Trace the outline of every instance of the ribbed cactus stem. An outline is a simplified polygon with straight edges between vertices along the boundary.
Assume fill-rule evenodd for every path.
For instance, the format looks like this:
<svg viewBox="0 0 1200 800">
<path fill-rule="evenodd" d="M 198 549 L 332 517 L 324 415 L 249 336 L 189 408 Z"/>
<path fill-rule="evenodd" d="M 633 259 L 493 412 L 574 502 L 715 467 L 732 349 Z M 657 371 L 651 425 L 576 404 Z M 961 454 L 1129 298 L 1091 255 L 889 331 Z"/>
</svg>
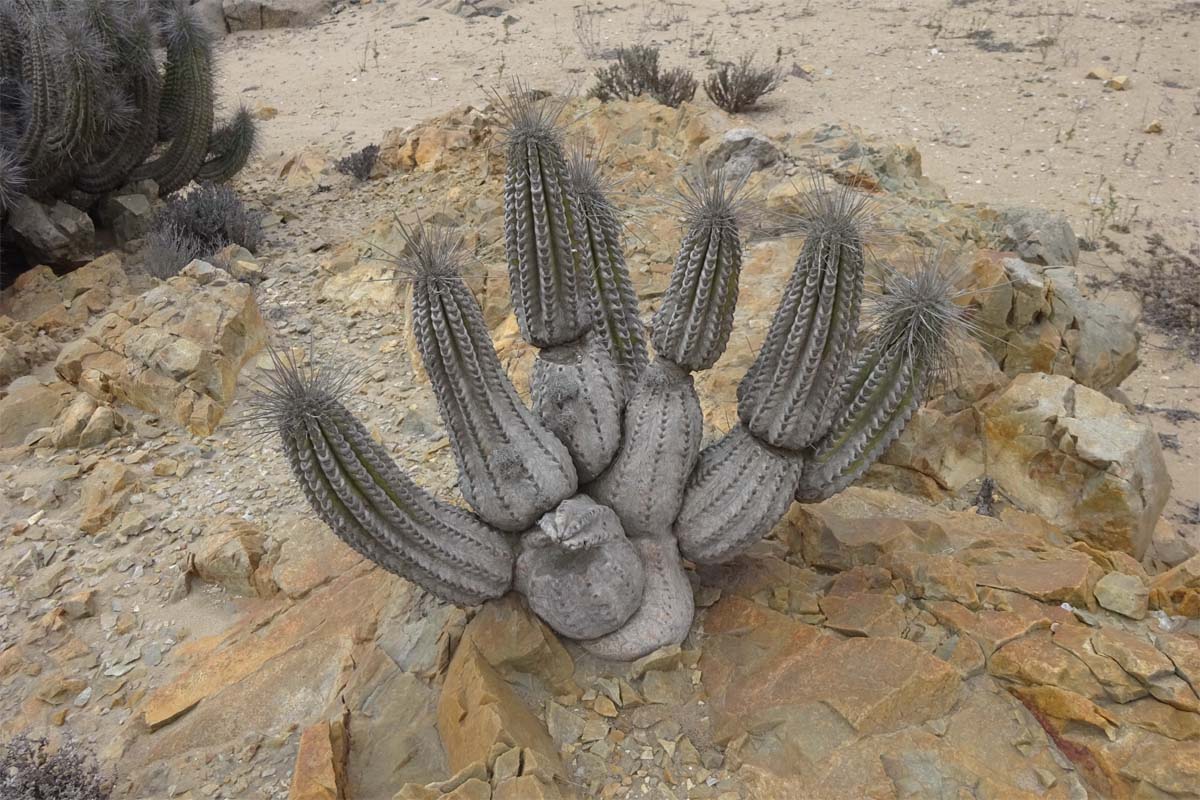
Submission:
<svg viewBox="0 0 1200 800">
<path fill-rule="evenodd" d="M 583 260 L 590 274 L 589 291 L 593 335 L 604 345 L 619 370 L 627 393 L 631 392 L 638 378 L 648 363 L 647 348 L 644 327 L 639 315 L 638 300 L 625 261 L 621 227 L 616 210 L 608 198 L 608 189 L 601 174 L 597 155 L 577 140 L 568 150 L 568 170 L 579 205 L 582 224 L 580 243 L 583 249 Z"/>
<path fill-rule="evenodd" d="M 629 537 L 660 535 L 669 532 L 683 502 L 683 490 L 699 454 L 702 435 L 702 415 L 692 376 L 672 362 L 658 358 L 646 368 L 625 407 L 624 437 L 613 463 L 587 490 L 592 497 L 616 510 Z"/>
<path fill-rule="evenodd" d="M 588 482 L 600 475 L 611 462 L 621 441 L 621 411 L 624 405 L 624 390 L 619 373 L 608 352 L 600 343 L 588 339 L 541 350 L 534 363 L 531 385 L 534 412 L 544 425 L 557 436 L 571 454 L 580 483 Z"/>
<path fill-rule="evenodd" d="M 185 5 L 179 0 L 169 0 L 163 19 L 164 36 L 167 43 L 166 77 L 162 105 L 162 109 L 170 109 L 172 116 L 172 137 L 163 154 L 139 167 L 132 176 L 136 180 L 146 178 L 155 180 L 162 195 L 170 194 L 190 182 L 204 161 L 213 127 L 213 85 L 211 43 L 210 38 L 190 6 Z"/>
<path fill-rule="evenodd" d="M 13 155 L 16 161 L 32 172 L 38 169 L 46 153 L 46 141 L 50 133 L 55 105 L 50 70 L 49 37 L 51 24 L 42 8 L 29 0 L 18 0 L 15 4 L 16 12 L 20 18 L 25 39 L 22 51 L 21 73 L 28 88 L 26 124 Z"/>
<path fill-rule="evenodd" d="M 739 419 L 758 437 L 772 446 L 798 450 L 822 434 L 830 413 L 829 400 L 851 357 L 850 345 L 857 329 L 865 265 L 865 243 L 864 224 L 869 223 L 870 210 L 864 197 L 844 188 L 829 189 L 819 180 L 815 191 L 806 200 L 800 223 L 807 237 L 758 355 L 738 387 Z"/>
<path fill-rule="evenodd" d="M 434 499 L 403 475 L 388 455 L 341 404 L 338 380 L 326 380 L 319 371 L 307 370 L 277 356 L 273 373 L 258 399 L 258 415 L 279 433 L 285 456 L 314 512 L 343 540 L 363 556 L 452 603 L 470 606 L 504 594 L 510 586 L 514 560 L 510 546 L 501 534 L 465 512 Z"/>
<path fill-rule="evenodd" d="M 645 588 L 640 605 L 626 623 L 607 635 L 580 642 L 582 647 L 598 657 L 620 661 L 631 661 L 664 647 L 681 644 L 688 635 L 694 616 L 694 597 L 676 542 L 668 533 L 632 538 L 632 543 L 640 557 L 645 575 Z"/>
<path fill-rule="evenodd" d="M 738 293 L 738 280 L 742 263 L 742 248 L 738 229 L 739 199 L 744 179 L 727 179 L 722 171 L 704 173 L 698 181 L 688 183 L 684 198 L 687 227 L 662 304 L 653 319 L 652 339 L 658 356 L 670 360 L 690 372 L 711 368 L 723 352 L 731 332 Z"/>
<path fill-rule="evenodd" d="M 504 190 L 505 241 L 513 305 L 520 330 L 527 341 L 540 348 L 574 342 L 587 332 L 590 319 L 586 281 L 587 275 L 579 242 L 581 217 L 567 171 L 557 119 L 562 107 L 551 101 L 538 101 L 521 83 L 514 83 L 507 97 L 497 98 L 506 119 L 506 166 Z"/>
<path fill-rule="evenodd" d="M 686 558 L 701 564 L 723 563 L 739 555 L 768 533 L 787 511 L 802 474 L 804 459 L 801 453 L 774 447 L 761 441 L 743 425 L 739 426 L 703 450 L 686 488 L 684 504 L 673 528 L 681 551 Z"/>
<path fill-rule="evenodd" d="M 498 360 L 479 306 L 460 276 L 462 239 L 443 229 L 404 228 L 410 253 L 399 265 L 412 281 L 411 326 L 422 361 L 434 391 L 459 469 L 461 490 L 468 503 L 484 520 L 505 531 L 526 530 L 542 515 L 576 492 L 577 476 L 569 451 L 525 408 Z"/>
<path fill-rule="evenodd" d="M 610 633 L 626 623 L 641 604 L 645 582 L 644 570 L 639 555 L 626 537 L 614 512 L 585 495 L 575 495 L 543 517 L 536 526 L 522 538 L 515 574 L 515 586 L 527 599 L 531 608 L 559 634 L 578 639 L 590 639 Z"/>
<path fill-rule="evenodd" d="M 207 158 L 200 167 L 195 177 L 197 181 L 219 183 L 229 180 L 243 168 L 255 150 L 257 137 L 257 128 L 254 118 L 244 106 L 238 110 L 230 120 L 214 131 L 210 139 Z"/>
<path fill-rule="evenodd" d="M 807 450 L 804 472 L 795 497 L 802 502 L 817 502 L 837 493 L 858 479 L 900 434 L 921 403 L 930 384 L 948 372 L 958 340 L 974 331 L 967 310 L 956 304 L 955 275 L 942 269 L 940 252 L 930 257 L 911 275 L 896 272 L 888 276 L 886 291 L 877 301 L 876 320 L 869 339 L 832 396 L 835 412 L 824 435 Z"/>
</svg>

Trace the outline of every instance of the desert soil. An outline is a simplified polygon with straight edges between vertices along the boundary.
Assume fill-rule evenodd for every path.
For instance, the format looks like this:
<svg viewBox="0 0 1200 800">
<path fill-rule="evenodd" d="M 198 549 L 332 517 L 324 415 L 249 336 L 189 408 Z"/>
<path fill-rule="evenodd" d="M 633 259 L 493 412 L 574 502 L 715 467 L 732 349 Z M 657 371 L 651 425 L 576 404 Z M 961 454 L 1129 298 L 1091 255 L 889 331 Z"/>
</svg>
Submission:
<svg viewBox="0 0 1200 800">
<path fill-rule="evenodd" d="M 607 50 L 634 43 L 658 46 L 665 66 L 685 66 L 702 77 L 714 62 L 752 53 L 763 63 L 778 62 L 786 77 L 760 109 L 744 115 L 744 124 L 770 134 L 802 131 L 828 122 L 856 127 L 887 140 L 916 143 L 926 172 L 955 202 L 1036 206 L 1068 215 L 1077 234 L 1097 243 L 1077 264 L 1085 279 L 1120 303 L 1119 278 L 1136 274 L 1134 261 L 1156 270 L 1169 265 L 1148 253 L 1150 237 L 1161 236 L 1175 251 L 1200 260 L 1200 60 L 1194 52 L 1200 35 L 1200 3 L 1175 0 L 1081 2 L 1077 0 L 916 0 L 912 2 L 662 2 L 587 3 L 559 0 L 481 2 L 495 13 L 462 18 L 436 2 L 376 2 L 351 5 L 308 28 L 232 34 L 221 44 L 222 101 L 278 110 L 263 126 L 265 160 L 315 146 L 335 156 L 381 141 L 384 133 L 467 104 L 486 104 L 489 91 L 515 77 L 552 92 L 586 91 Z M 1180 340 L 1145 326 L 1141 367 L 1121 386 L 1130 401 L 1142 405 L 1163 439 L 1175 489 L 1165 516 L 1200 537 L 1200 366 Z M 361 223 L 393 209 L 356 207 L 319 234 L 335 244 L 359 232 Z M 1128 79 L 1127 89 L 1115 90 L 1087 75 L 1097 68 Z"/>
</svg>

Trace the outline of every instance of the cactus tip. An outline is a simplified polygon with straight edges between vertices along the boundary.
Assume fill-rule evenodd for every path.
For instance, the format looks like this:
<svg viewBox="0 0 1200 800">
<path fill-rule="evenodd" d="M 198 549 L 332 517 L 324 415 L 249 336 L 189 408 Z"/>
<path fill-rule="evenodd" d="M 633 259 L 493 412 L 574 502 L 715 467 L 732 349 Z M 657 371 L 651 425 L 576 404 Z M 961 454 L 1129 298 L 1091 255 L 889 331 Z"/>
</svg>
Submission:
<svg viewBox="0 0 1200 800">
<path fill-rule="evenodd" d="M 600 162 L 601 146 L 594 144 L 583 137 L 577 136 L 568 141 L 565 153 L 569 180 L 577 195 L 588 204 L 601 204 L 610 205 L 608 196 L 615 188 L 615 181 L 601 170 Z"/>
<path fill-rule="evenodd" d="M 161 35 L 169 50 L 183 50 L 210 48 L 214 38 L 214 32 L 207 27 L 193 6 L 185 0 L 166 0 L 155 7 Z"/>
<path fill-rule="evenodd" d="M 675 204 L 681 209 L 687 227 L 702 225 L 725 228 L 745 227 L 750 221 L 754 211 L 752 203 L 745 191 L 748 174 L 728 173 L 722 169 L 700 171 L 695 177 L 683 177 L 684 185 Z"/>
<path fill-rule="evenodd" d="M 785 229 L 801 236 L 839 235 L 844 238 L 857 240 L 865 244 L 874 240 L 881 231 L 879 224 L 880 207 L 872 197 L 845 184 L 835 183 L 831 186 L 823 174 L 815 170 L 810 173 L 811 189 L 801 195 L 785 213 Z"/>
<path fill-rule="evenodd" d="M 561 138 L 561 128 L 560 119 L 566 104 L 566 97 L 555 97 L 544 92 L 532 89 L 521 79 L 513 78 L 504 92 L 494 90 L 490 93 L 502 119 L 502 135 L 509 146 L 522 146 L 531 142 L 541 141 L 558 143 Z"/>
<path fill-rule="evenodd" d="M 954 266 L 943 247 L 924 253 L 912 272 L 890 269 L 884 274 L 882 291 L 873 291 L 869 330 L 888 343 L 902 342 L 918 361 L 930 364 L 934 376 L 943 376 L 953 369 L 958 347 L 965 339 L 978 334 L 978 327 L 972 318 L 972 308 L 959 302 L 962 298 L 972 295 L 973 291 L 958 288 L 964 279 L 964 269 Z"/>
<path fill-rule="evenodd" d="M 405 245 L 403 251 L 390 257 L 402 277 L 415 283 L 438 284 L 460 279 L 466 256 L 463 236 L 447 226 L 429 224 L 418 219 L 414 225 L 406 225 L 396 217 L 396 222 Z"/>
<path fill-rule="evenodd" d="M 333 367 L 315 363 L 311 353 L 306 361 L 300 361 L 292 350 L 281 351 L 268 344 L 268 353 L 272 366 L 261 378 L 251 380 L 256 389 L 250 400 L 248 412 L 237 421 L 236 425 L 247 427 L 255 437 L 286 436 L 309 419 L 323 415 L 332 405 L 340 403 L 358 387 L 362 380 L 361 371 L 349 365 Z"/>
</svg>

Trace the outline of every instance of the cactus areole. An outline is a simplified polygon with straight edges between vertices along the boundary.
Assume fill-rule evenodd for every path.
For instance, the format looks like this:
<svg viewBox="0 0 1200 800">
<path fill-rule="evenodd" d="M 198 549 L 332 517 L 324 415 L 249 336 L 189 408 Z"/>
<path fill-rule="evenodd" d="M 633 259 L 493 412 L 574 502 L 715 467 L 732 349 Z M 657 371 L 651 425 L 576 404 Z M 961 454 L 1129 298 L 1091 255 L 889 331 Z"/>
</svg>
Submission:
<svg viewBox="0 0 1200 800">
<path fill-rule="evenodd" d="M 687 637 L 695 611 L 684 559 L 705 564 L 727 562 L 772 530 L 793 501 L 816 502 L 853 483 L 900 433 L 932 382 L 945 372 L 953 338 L 970 327 L 936 258 L 909 274 L 892 271 L 869 324 L 859 325 L 871 214 L 868 201 L 849 188 L 817 184 L 795 220 L 806 239 L 757 357 L 738 389 L 738 424 L 702 448 L 703 421 L 692 375 L 717 362 L 731 334 L 743 256 L 743 183 L 716 172 L 684 180 L 682 237 L 671 280 L 646 334 L 624 257 L 620 222 L 593 154 L 564 146 L 560 104 L 513 84 L 498 104 L 505 119 L 504 229 L 513 305 L 520 331 L 538 353 L 532 376 L 532 408 L 520 399 L 495 353 L 480 307 L 462 279 L 463 239 L 444 227 L 403 227 L 407 245 L 397 267 L 412 284 L 410 315 L 414 337 L 448 433 L 468 511 L 435 499 L 404 474 L 344 406 L 350 380 L 277 355 L 275 369 L 258 396 L 256 417 L 275 433 L 306 498 L 331 530 L 366 557 L 451 603 L 473 605 L 516 589 L 549 626 L 603 659 L 632 660 Z"/>
</svg>

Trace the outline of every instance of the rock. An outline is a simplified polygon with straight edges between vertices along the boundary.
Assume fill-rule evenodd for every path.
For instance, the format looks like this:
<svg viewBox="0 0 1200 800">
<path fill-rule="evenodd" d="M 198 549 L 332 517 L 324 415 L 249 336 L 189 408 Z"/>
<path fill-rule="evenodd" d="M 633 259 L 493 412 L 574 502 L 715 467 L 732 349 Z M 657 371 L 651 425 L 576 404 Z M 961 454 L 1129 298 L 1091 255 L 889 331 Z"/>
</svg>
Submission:
<svg viewBox="0 0 1200 800">
<path fill-rule="evenodd" d="M 28 377 L 19 379 L 11 385 L 7 396 L 0 400 L 0 447 L 10 447 L 22 444 L 31 433 L 38 429 L 51 427 L 59 413 L 64 409 L 70 396 L 68 387 L 60 382 L 45 384 Z"/>
<path fill-rule="evenodd" d="M 338 720 L 318 723 L 306 728 L 301 735 L 294 769 L 288 795 L 289 800 L 345 800 L 347 784 L 345 775 L 349 744 L 349 737 L 343 721 Z"/>
<path fill-rule="evenodd" d="M 96 249 L 94 225 L 86 213 L 60 200 L 51 207 L 22 194 L 12 206 L 7 221 L 16 241 L 31 262 L 60 265 L 80 265 L 92 260 Z"/>
<path fill-rule="evenodd" d="M 1142 619 L 1146 616 L 1148 609 L 1149 590 L 1144 581 L 1136 576 L 1113 572 L 1106 575 L 1097 582 L 1094 591 L 1096 599 L 1102 607 L 1133 619 Z"/>
<path fill-rule="evenodd" d="M 465 639 L 455 652 L 445 679 L 438 708 L 438 725 L 451 770 L 459 770 L 479 760 L 487 764 L 496 744 L 527 748 L 539 753 L 552 763 L 557 763 L 557 748 L 543 724 L 524 703 L 512 688 L 486 660 L 470 640 Z"/>
<path fill-rule="evenodd" d="M 128 495 L 140 488 L 136 471 L 125 464 L 105 458 L 98 463 L 84 482 L 81 492 L 81 512 L 79 529 L 87 533 L 96 533 L 111 521 L 126 502 Z"/>
<path fill-rule="evenodd" d="M 269 558 L 264 564 L 264 558 L 267 554 L 267 542 L 262 532 L 249 522 L 233 516 L 221 516 L 210 522 L 202 538 L 195 545 L 194 570 L 202 580 L 222 587 L 229 593 L 242 596 L 269 596 L 278 590 L 269 577 L 272 564 Z"/>
<path fill-rule="evenodd" d="M 273 168 L 277 177 L 282 180 L 289 189 L 312 189 L 319 185 L 322 177 L 330 174 L 331 164 L 323 152 L 312 149 L 305 149 L 284 157 L 275 163 Z"/>
<path fill-rule="evenodd" d="M 84 429 L 80 434 L 78 446 L 82 449 L 97 446 L 108 441 L 118 434 L 126 429 L 126 422 L 123 416 L 110 407 L 100 405 L 92 415 Z"/>
<path fill-rule="evenodd" d="M 1000 216 L 1003 234 L 1000 249 L 1014 251 L 1025 261 L 1049 265 L 1075 264 L 1079 253 L 1078 242 L 1066 216 L 1035 208 L 1014 207 L 1002 210 Z"/>
<path fill-rule="evenodd" d="M 1124 91 L 1131 87 L 1131 79 L 1125 75 L 1114 75 L 1104 81 L 1104 87 L 1118 91 Z"/>
<path fill-rule="evenodd" d="M 261 30 L 304 26 L 316 21 L 330 12 L 333 6 L 333 0 L 224 0 L 223 7 L 226 29 L 230 32 L 245 30 Z"/>
<path fill-rule="evenodd" d="M 131 194 L 109 195 L 100 205 L 99 217 L 102 224 L 112 231 L 118 244 L 124 246 L 130 241 L 144 237 L 149 228 L 153 213 L 151 202 L 144 194 Z"/>
<path fill-rule="evenodd" d="M 1112 76 L 1112 72 L 1103 66 L 1098 66 L 1089 70 L 1085 77 L 1089 79 L 1104 81 L 1109 80 Z"/>
<path fill-rule="evenodd" d="M 27 600 L 39 600 L 51 597 L 68 578 L 69 565 L 62 561 L 39 569 L 30 577 L 20 583 L 20 595 Z"/>
<path fill-rule="evenodd" d="M 992 477 L 1012 501 L 1035 512 L 1077 538 L 1104 550 L 1120 550 L 1140 559 L 1148 547 L 1156 521 L 1169 496 L 1170 482 L 1156 434 L 1148 424 L 1132 419 L 1121 405 L 1060 375 L 1030 374 L 1018 376 L 1009 387 L 984 409 L 984 428 Z"/>
<path fill-rule="evenodd" d="M 57 420 L 50 437 L 55 447 L 62 448 L 78 446 L 80 435 L 86 427 L 98 406 L 95 400 L 85 393 L 78 393 Z"/>
<path fill-rule="evenodd" d="M 1143 132 L 1151 134 L 1161 134 L 1163 131 L 1163 125 L 1162 121 L 1158 119 L 1154 119 L 1144 127 Z"/>
<path fill-rule="evenodd" d="M 87 589 L 75 593 L 63 599 L 60 605 L 67 617 L 73 619 L 80 619 L 94 616 L 96 612 L 96 591 L 91 589 Z"/>
<path fill-rule="evenodd" d="M 1058 603 L 1064 602 L 1083 607 L 1093 607 L 1093 591 L 1103 571 L 1085 555 L 1069 551 L 1052 551 L 1039 557 L 1010 557 L 992 564 L 978 565 L 973 568 L 976 584 L 1017 592 L 1043 602 Z"/>
<path fill-rule="evenodd" d="M 157 416 L 173 419 L 197 435 L 207 435 L 214 430 L 234 396 L 238 374 L 243 364 L 261 348 L 267 334 L 251 288 L 231 281 L 225 272 L 212 269 L 213 279 L 208 282 L 195 262 L 176 277 L 127 302 L 95 321 L 85 332 L 86 342 L 65 347 L 55 366 L 60 375 L 73 382 L 100 402 L 120 401 Z"/>
<path fill-rule="evenodd" d="M 1200 555 L 1192 557 L 1168 571 L 1157 576 L 1152 580 L 1150 590 L 1150 607 L 1163 610 L 1169 614 L 1200 618 Z"/>
<path fill-rule="evenodd" d="M 895 595 L 863 593 L 854 593 L 846 596 L 830 595 L 820 599 L 820 608 L 826 617 L 825 626 L 831 629 L 850 636 L 885 637 L 900 637 L 906 626 L 905 616 Z"/>
<path fill-rule="evenodd" d="M 1164 518 L 1160 517 L 1153 532 L 1152 539 L 1152 548 L 1154 557 L 1168 568 L 1176 566 L 1197 554 L 1197 546 L 1172 524 Z"/>
<path fill-rule="evenodd" d="M 572 659 L 553 632 L 535 617 L 516 594 L 509 594 L 503 598 L 486 603 L 464 631 L 464 641 L 470 641 L 487 663 L 507 679 L 515 679 L 519 676 L 532 676 L 542 681 L 556 695 L 579 693 L 573 678 L 574 666 Z"/>
<path fill-rule="evenodd" d="M 730 176 L 746 177 L 754 172 L 767 168 L 781 158 L 782 154 L 771 140 L 757 131 L 747 128 L 740 128 L 727 131 L 718 139 L 710 139 L 701 150 L 707 167 L 711 169 L 725 169 Z"/>
</svg>

